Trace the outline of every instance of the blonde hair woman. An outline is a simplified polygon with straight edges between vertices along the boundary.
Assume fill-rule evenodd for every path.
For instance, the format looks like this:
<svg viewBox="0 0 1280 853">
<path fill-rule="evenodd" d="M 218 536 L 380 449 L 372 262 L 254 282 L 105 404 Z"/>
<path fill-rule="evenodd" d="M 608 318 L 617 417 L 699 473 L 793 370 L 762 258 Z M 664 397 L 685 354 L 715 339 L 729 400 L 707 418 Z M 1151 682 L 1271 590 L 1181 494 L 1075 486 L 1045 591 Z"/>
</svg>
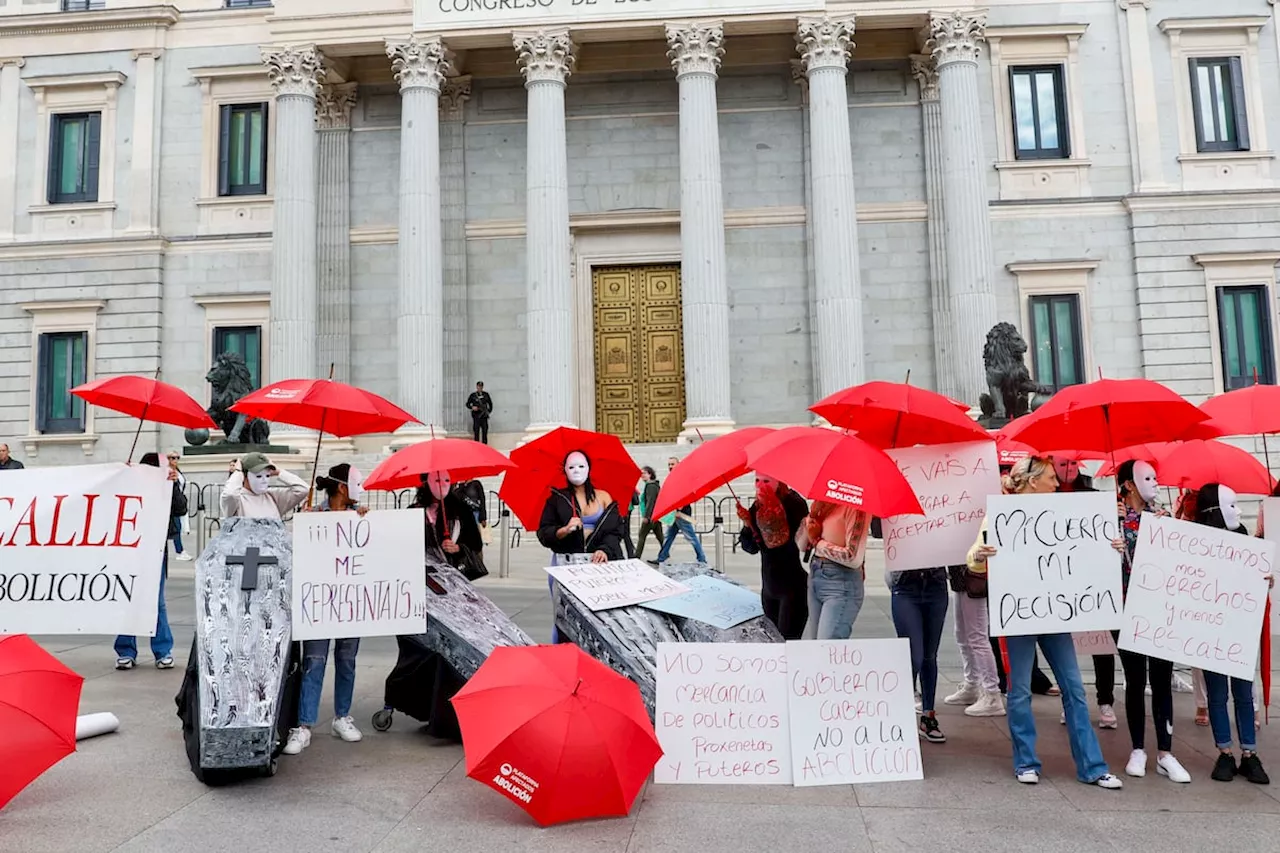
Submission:
<svg viewBox="0 0 1280 853">
<path fill-rule="evenodd" d="M 1005 637 L 1005 645 L 1009 660 L 1007 717 L 1012 741 L 1014 770 L 1018 782 L 1035 785 L 1040 779 L 1041 764 L 1036 753 L 1036 729 L 1031 707 L 1031 672 L 1036 646 L 1040 647 L 1060 686 L 1070 745 L 1079 781 L 1108 789 L 1122 788 L 1122 781 L 1110 773 L 1089 719 L 1089 709 L 1071 634 L 1065 633 Z M 1047 494 L 1057 491 L 1058 484 L 1053 459 L 1033 456 L 1017 461 L 1007 478 L 1006 491 L 1013 494 Z M 988 559 L 996 554 L 996 548 L 987 542 L 987 525 L 984 520 L 981 531 L 968 556 L 968 564 L 975 570 L 985 570 Z M 1111 544 L 1123 554 L 1124 542 L 1119 538 Z"/>
</svg>

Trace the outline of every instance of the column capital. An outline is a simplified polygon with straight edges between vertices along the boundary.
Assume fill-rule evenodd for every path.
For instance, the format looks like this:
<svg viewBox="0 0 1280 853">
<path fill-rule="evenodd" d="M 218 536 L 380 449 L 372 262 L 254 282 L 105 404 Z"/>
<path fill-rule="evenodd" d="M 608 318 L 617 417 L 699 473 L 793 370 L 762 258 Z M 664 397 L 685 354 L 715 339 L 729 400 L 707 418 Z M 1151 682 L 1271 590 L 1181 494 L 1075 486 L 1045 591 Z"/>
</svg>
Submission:
<svg viewBox="0 0 1280 853">
<path fill-rule="evenodd" d="M 976 63 L 980 50 L 981 42 L 985 41 L 986 15 L 966 15 L 959 12 L 954 12 L 948 15 L 936 14 L 930 17 L 930 38 L 925 48 L 934 55 L 938 68 L 953 62 L 965 62 Z"/>
<path fill-rule="evenodd" d="M 471 75 L 461 75 L 446 78 L 441 89 L 440 98 L 440 108 L 441 118 L 446 121 L 457 121 L 463 119 L 465 104 L 471 96 L 471 89 L 472 79 Z"/>
<path fill-rule="evenodd" d="M 165 51 L 161 48 L 144 48 L 131 51 L 131 57 L 135 62 L 142 59 L 146 59 L 159 60 Z"/>
<path fill-rule="evenodd" d="M 1126 11 L 1132 8 L 1141 8 L 1145 10 L 1150 10 L 1150 0 L 1117 0 L 1117 4 L 1120 9 Z M 1277 0 L 1268 0 L 1272 5 L 1276 4 Z"/>
<path fill-rule="evenodd" d="M 804 66 L 804 62 L 800 59 L 791 59 L 790 63 L 792 82 L 800 87 L 802 103 L 807 106 L 809 102 L 809 79 Z"/>
<path fill-rule="evenodd" d="M 517 62 L 526 81 L 526 85 L 541 82 L 552 82 L 564 85 L 572 72 L 576 59 L 574 52 L 575 46 L 571 39 L 567 28 L 530 31 L 518 31 L 513 33 L 513 45 L 518 54 Z"/>
<path fill-rule="evenodd" d="M 799 17 L 796 36 L 797 48 L 806 73 L 827 69 L 847 70 L 848 59 L 854 45 L 852 38 L 855 28 L 855 18 L 851 15 L 834 18 L 825 15 L 817 17 Z"/>
<path fill-rule="evenodd" d="M 403 41 L 386 41 L 386 55 L 391 59 L 394 78 L 399 83 L 401 92 L 416 88 L 425 88 L 439 94 L 445 76 L 453 69 L 442 39 L 438 36 L 424 39 L 411 39 Z"/>
<path fill-rule="evenodd" d="M 8 67 L 15 67 L 21 69 L 25 64 L 25 59 L 22 57 L 0 57 L 0 69 Z"/>
<path fill-rule="evenodd" d="M 326 73 L 324 55 L 314 47 L 263 47 L 261 51 L 262 59 L 267 68 L 269 79 L 277 97 L 292 95 L 315 98 L 317 90 L 322 83 Z"/>
<path fill-rule="evenodd" d="M 921 101 L 937 101 L 939 97 L 938 72 L 933 54 L 915 54 L 910 56 L 911 72 L 918 83 Z"/>
<path fill-rule="evenodd" d="M 665 28 L 669 49 L 668 54 L 677 77 L 693 74 L 717 75 L 724 52 L 723 41 L 723 25 L 719 22 L 691 22 L 687 23 L 667 23 Z"/>
<path fill-rule="evenodd" d="M 356 101 L 358 84 L 353 83 L 323 85 L 317 90 L 316 109 L 317 129 L 325 130 L 350 129 L 352 111 Z"/>
</svg>

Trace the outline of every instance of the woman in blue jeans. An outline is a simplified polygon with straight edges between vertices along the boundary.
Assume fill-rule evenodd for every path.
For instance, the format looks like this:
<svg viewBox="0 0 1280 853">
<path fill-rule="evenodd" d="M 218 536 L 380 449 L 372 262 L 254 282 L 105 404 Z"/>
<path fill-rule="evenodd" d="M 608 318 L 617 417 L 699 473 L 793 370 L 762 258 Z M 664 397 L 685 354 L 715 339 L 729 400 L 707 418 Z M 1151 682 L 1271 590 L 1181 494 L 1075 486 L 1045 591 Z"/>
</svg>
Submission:
<svg viewBox="0 0 1280 853">
<path fill-rule="evenodd" d="M 283 753 L 296 756 L 311 744 L 311 729 L 317 723 L 330 640 L 303 640 L 303 669 L 299 705 L 299 725 L 291 730 Z M 344 638 L 332 641 L 335 668 L 334 689 L 334 718 L 332 724 L 332 734 L 346 742 L 359 742 L 363 737 L 350 714 L 355 685 L 355 664 L 360 638 Z M 346 462 L 329 469 L 328 476 L 317 478 L 316 485 L 325 492 L 326 498 L 309 511 L 356 511 L 363 515 L 368 508 L 359 507 L 360 475 Z"/>
<path fill-rule="evenodd" d="M 172 669 L 174 665 L 172 654 L 174 641 L 167 614 L 165 591 L 167 576 L 167 544 L 162 559 L 162 567 L 159 591 L 156 631 L 149 641 L 157 669 Z M 136 636 L 122 635 L 115 638 L 114 649 L 117 655 L 116 670 L 129 670 L 135 668 L 138 650 Z M 177 483 L 177 472 L 170 468 L 167 477 L 173 485 L 170 514 L 170 532 L 179 518 L 186 515 L 187 505 L 184 493 Z M 143 455 L 139 464 L 160 468 L 158 453 L 151 452 Z"/>
<path fill-rule="evenodd" d="M 943 567 L 928 569 L 890 572 L 886 578 L 891 591 L 891 613 L 898 637 L 909 639 L 913 679 L 918 679 L 921 697 L 921 710 L 918 724 L 921 737 L 933 743 L 942 743 L 947 740 L 936 719 L 935 707 L 938 672 L 937 658 L 950 598 L 947 570 Z"/>
<path fill-rule="evenodd" d="M 1031 707 L 1031 672 L 1037 644 L 1052 669 L 1060 687 L 1070 746 L 1079 781 L 1107 789 L 1120 789 L 1124 783 L 1110 773 L 1090 721 L 1089 708 L 1072 638 L 1069 633 L 1004 637 L 1009 662 L 1007 715 L 1012 743 L 1014 771 L 1018 782 L 1035 785 L 1040 779 L 1041 764 L 1036 753 L 1036 729 Z M 1005 492 L 1013 494 L 1046 494 L 1056 492 L 1058 484 L 1053 459 L 1033 456 L 1018 460 L 1005 481 Z M 970 551 L 968 561 L 971 566 L 984 566 L 997 549 L 987 543 L 987 524 L 984 520 L 979 536 Z M 1124 554 L 1124 539 L 1115 539 L 1111 546 Z"/>
<path fill-rule="evenodd" d="M 796 543 L 801 550 L 812 551 L 808 597 L 808 620 L 803 639 L 829 640 L 850 638 L 855 621 L 863 603 L 865 591 L 865 551 L 870 519 L 867 514 L 847 505 L 815 500 L 810 508 L 810 512 L 797 534 Z"/>
</svg>

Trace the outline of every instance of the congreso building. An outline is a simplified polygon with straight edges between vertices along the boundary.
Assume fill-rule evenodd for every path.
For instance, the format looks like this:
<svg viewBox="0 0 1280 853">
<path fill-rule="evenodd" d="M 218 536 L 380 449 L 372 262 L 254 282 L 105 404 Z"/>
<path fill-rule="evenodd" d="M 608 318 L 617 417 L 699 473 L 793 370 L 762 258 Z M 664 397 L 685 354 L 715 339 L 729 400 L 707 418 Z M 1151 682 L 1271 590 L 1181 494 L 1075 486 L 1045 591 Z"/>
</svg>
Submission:
<svg viewBox="0 0 1280 853">
<path fill-rule="evenodd" d="M 478 380 L 493 397 L 492 438 L 500 445 L 563 423 L 615 433 L 631 444 L 669 445 L 745 425 L 802 423 L 820 396 L 866 379 L 904 379 L 974 403 L 987 384 L 981 356 L 988 330 L 1007 321 L 1022 337 L 1036 382 L 1057 388 L 1101 374 L 1161 379 L 1196 400 L 1249 382 L 1276 382 L 1280 191 L 1271 136 L 1280 137 L 1280 33 L 1270 0 L 955 0 L 240 0 L 0 0 L 0 440 L 29 465 L 123 459 L 135 424 L 82 404 L 67 391 L 84 380 L 122 373 L 155 374 L 206 401 L 214 355 L 237 352 L 251 383 L 332 375 L 391 398 L 438 432 L 469 432 L 465 401 Z M 175 447 L 183 436 L 166 428 L 143 442 Z M 358 439 L 353 452 L 373 453 L 388 437 Z M 1016 334 L 998 344 L 1017 354 Z"/>
</svg>

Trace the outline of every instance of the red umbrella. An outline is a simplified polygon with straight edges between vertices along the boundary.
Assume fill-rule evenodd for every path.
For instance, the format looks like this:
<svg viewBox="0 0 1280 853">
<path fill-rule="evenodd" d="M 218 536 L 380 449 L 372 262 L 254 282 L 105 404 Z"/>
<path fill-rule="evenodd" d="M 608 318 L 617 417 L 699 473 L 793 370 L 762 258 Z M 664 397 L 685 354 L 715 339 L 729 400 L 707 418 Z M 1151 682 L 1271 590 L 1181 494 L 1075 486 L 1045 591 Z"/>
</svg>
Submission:
<svg viewBox="0 0 1280 853">
<path fill-rule="evenodd" d="M 1176 444 L 1165 449 L 1155 463 L 1161 485 L 1182 489 L 1197 490 L 1210 483 L 1224 484 L 1239 494 L 1270 495 L 1275 485 L 1275 481 L 1260 462 L 1251 454 L 1237 447 L 1218 441 L 1193 440 Z"/>
<path fill-rule="evenodd" d="M 489 446 L 467 439 L 440 438 L 421 442 L 399 450 L 377 466 L 363 484 L 364 489 L 393 491 L 404 488 L 415 488 L 421 484 L 421 475 L 436 471 L 448 471 L 454 480 L 467 480 L 497 475 L 516 467 L 514 463 Z"/>
<path fill-rule="evenodd" d="M 497 790 L 525 809 L 542 826 L 595 817 L 626 816 L 662 752 L 637 686 L 573 645 L 498 647 L 452 700 L 462 734 L 468 776 Z"/>
<path fill-rule="evenodd" d="M 133 375 L 125 375 L 99 379 L 73 388 L 70 392 L 89 403 L 139 419 L 139 424 L 129 456 L 130 462 L 137 444 L 143 422 L 162 423 L 188 429 L 217 427 L 209 415 L 197 402 L 182 390 L 153 378 Z"/>
<path fill-rule="evenodd" d="M 1057 393 L 1040 408 L 1007 433 L 1007 437 L 1037 448 L 1067 447 L 1109 454 L 1122 448 L 1137 444 L 1177 440 L 1198 424 L 1208 419 L 1207 415 L 1167 387 L 1147 379 L 1101 379 L 1090 383 L 1067 387 Z"/>
<path fill-rule="evenodd" d="M 1264 455 L 1267 460 L 1266 467 L 1270 472 L 1269 453 L 1266 440 L 1268 434 L 1280 432 L 1280 386 L 1255 384 L 1248 387 L 1232 391 L 1212 398 L 1201 404 L 1201 410 L 1210 415 L 1223 430 L 1222 435 L 1262 435 Z"/>
<path fill-rule="evenodd" d="M 518 466 L 506 474 L 498 494 L 528 531 L 538 528 L 544 506 L 552 488 L 568 487 L 564 472 L 564 462 L 569 453 L 576 451 L 584 453 L 590 461 L 590 481 L 596 489 L 606 491 L 621 507 L 628 506 L 640 475 L 640 470 L 616 436 L 566 427 L 560 427 L 512 451 L 510 460 Z"/>
<path fill-rule="evenodd" d="M 1127 461 L 1135 460 L 1147 462 L 1160 473 L 1160 459 L 1178 444 L 1174 442 L 1164 442 L 1160 443 L 1140 444 L 1118 449 L 1114 453 L 1114 464 L 1109 460 L 1099 469 L 1097 476 L 1101 478 L 1114 477 L 1119 467 Z M 1162 485 L 1172 485 L 1161 480 Z"/>
<path fill-rule="evenodd" d="M 392 432 L 409 422 L 420 423 L 418 419 L 376 394 L 332 380 L 316 379 L 291 379 L 275 383 L 246 395 L 231 407 L 233 411 L 270 421 L 329 433 L 338 437 L 388 432 Z"/>
<path fill-rule="evenodd" d="M 907 447 L 919 444 L 938 444 L 982 440 L 989 437 L 988 433 L 965 413 L 968 407 L 943 395 L 904 383 L 873 381 L 840 391 L 811 406 L 810 410 L 833 425 L 855 431 L 859 438 L 879 448 Z"/>
<path fill-rule="evenodd" d="M 846 503 L 878 517 L 924 514 L 916 495 L 894 461 L 881 450 L 860 439 L 834 430 L 812 427 L 792 427 L 777 431 L 754 442 L 746 448 L 750 468 L 782 481 L 809 499 Z"/>
<path fill-rule="evenodd" d="M 697 501 L 751 470 L 747 462 L 746 446 L 773 432 L 769 427 L 747 427 L 702 443 L 678 464 L 668 475 L 662 486 L 656 505 L 651 510 L 653 519 L 661 518 L 673 510 Z"/>
<path fill-rule="evenodd" d="M 0 635 L 0 786 L 0 809 L 45 771 L 76 750 L 76 721 L 83 678 L 69 669 L 25 635 Z"/>
</svg>

